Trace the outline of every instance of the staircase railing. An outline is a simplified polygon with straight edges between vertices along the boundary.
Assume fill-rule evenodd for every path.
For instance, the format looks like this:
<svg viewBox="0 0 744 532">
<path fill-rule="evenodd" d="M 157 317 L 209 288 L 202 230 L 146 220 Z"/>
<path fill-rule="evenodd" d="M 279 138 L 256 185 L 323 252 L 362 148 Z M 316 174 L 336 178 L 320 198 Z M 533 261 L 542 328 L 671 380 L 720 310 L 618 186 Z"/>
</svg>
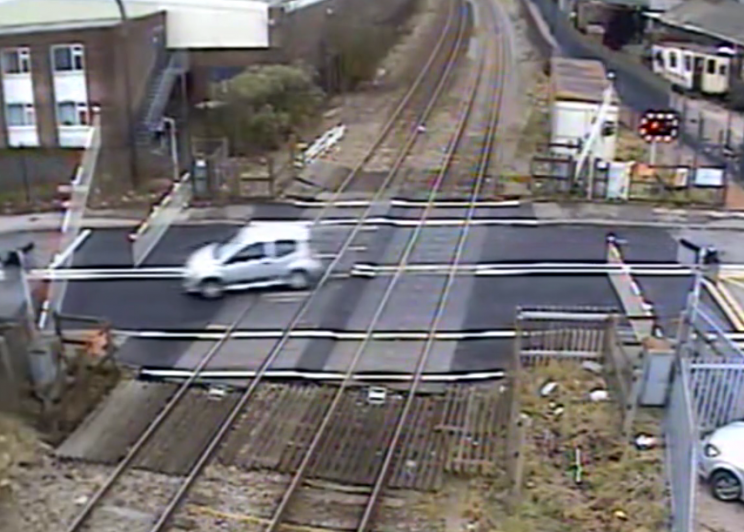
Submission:
<svg viewBox="0 0 744 532">
<path fill-rule="evenodd" d="M 153 133 L 159 128 L 162 116 L 169 99 L 173 86 L 177 77 L 187 71 L 189 66 L 188 52 L 179 50 L 166 54 L 163 61 L 158 61 L 153 69 L 153 72 L 143 104 L 144 109 L 142 124 L 143 128 L 149 133 Z"/>
</svg>

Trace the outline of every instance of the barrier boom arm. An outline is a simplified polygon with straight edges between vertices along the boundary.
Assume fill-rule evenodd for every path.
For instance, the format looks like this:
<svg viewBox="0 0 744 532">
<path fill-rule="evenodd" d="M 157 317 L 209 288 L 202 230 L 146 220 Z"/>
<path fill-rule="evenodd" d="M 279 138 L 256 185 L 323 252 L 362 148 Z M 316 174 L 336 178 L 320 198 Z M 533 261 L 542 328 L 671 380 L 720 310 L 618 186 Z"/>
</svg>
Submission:
<svg viewBox="0 0 744 532">
<path fill-rule="evenodd" d="M 603 94 L 603 100 L 597 115 L 591 129 L 584 142 L 580 153 L 578 157 L 574 175 L 575 179 L 579 177 L 590 151 L 597 140 L 602 129 L 603 124 L 605 121 L 611 104 L 614 91 L 612 83 L 610 83 L 605 90 Z"/>
</svg>

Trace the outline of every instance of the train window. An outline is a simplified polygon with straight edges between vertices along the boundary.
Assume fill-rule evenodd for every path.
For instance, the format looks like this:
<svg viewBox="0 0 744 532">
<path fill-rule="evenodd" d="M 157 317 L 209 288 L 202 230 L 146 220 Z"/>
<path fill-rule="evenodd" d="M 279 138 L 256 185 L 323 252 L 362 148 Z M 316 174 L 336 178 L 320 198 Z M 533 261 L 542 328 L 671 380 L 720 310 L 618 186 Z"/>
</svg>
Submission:
<svg viewBox="0 0 744 532">
<path fill-rule="evenodd" d="M 657 51 L 654 56 L 656 63 L 661 67 L 665 66 L 664 65 L 664 57 L 661 51 Z"/>
<path fill-rule="evenodd" d="M 692 60 L 690 55 L 685 55 L 684 58 L 684 63 L 685 71 L 689 72 L 690 71 L 692 70 Z"/>
<path fill-rule="evenodd" d="M 716 63 L 714 59 L 708 59 L 707 62 L 706 66 L 706 70 L 707 74 L 715 74 L 716 72 Z"/>
<path fill-rule="evenodd" d="M 670 51 L 669 54 L 669 67 L 673 69 L 677 67 L 677 55 L 675 51 Z"/>
<path fill-rule="evenodd" d="M 728 75 L 727 74 L 727 66 L 724 64 L 720 64 L 719 67 L 719 75 L 724 76 Z"/>
</svg>

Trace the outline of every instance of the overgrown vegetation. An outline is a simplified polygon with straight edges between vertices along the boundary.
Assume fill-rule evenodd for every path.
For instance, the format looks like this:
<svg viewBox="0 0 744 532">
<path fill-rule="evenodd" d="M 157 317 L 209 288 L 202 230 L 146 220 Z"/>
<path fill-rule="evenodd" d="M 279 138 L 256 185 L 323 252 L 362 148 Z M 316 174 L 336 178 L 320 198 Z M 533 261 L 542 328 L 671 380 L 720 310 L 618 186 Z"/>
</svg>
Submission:
<svg viewBox="0 0 744 532">
<path fill-rule="evenodd" d="M 8 490 L 9 486 L 9 479 L 13 469 L 18 463 L 29 460 L 34 454 L 36 442 L 36 438 L 32 431 L 19 420 L 8 414 L 0 413 L 0 502 Z"/>
<path fill-rule="evenodd" d="M 375 78 L 380 64 L 399 38 L 409 29 L 406 24 L 410 18 L 420 8 L 421 0 L 402 0 L 397 3 L 397 8 L 391 12 L 373 2 L 355 7 L 353 13 L 340 13 L 335 19 L 329 30 L 328 43 L 331 54 L 336 59 L 330 66 L 331 71 L 336 68 L 337 72 L 324 72 L 325 76 L 335 81 L 331 83 L 332 90 L 344 91 L 355 90 L 362 84 Z"/>
<path fill-rule="evenodd" d="M 528 95 L 528 102 L 529 114 L 517 147 L 517 154 L 529 157 L 536 154 L 546 152 L 550 141 L 550 100 L 549 96 L 550 86 L 550 79 L 540 72 L 536 77 L 534 84 Z"/>
<path fill-rule="evenodd" d="M 662 451 L 658 448 L 642 450 L 619 439 L 620 413 L 617 405 L 610 401 L 595 402 L 589 399 L 590 391 L 607 388 L 601 377 L 571 362 L 551 364 L 543 368 L 531 368 L 524 376 L 520 391 L 522 412 L 529 416 L 524 444 L 520 449 L 524 460 L 524 482 L 520 498 L 514 507 L 494 520 L 498 525 L 493 532 L 619 532 L 623 531 L 650 532 L 664 529 L 667 518 L 667 504 L 664 487 Z M 658 423 L 649 419 L 636 422 L 636 431 L 658 438 Z M 558 385 L 546 398 L 541 396 L 540 389 L 551 380 Z M 580 465 L 577 469 L 577 449 Z"/>
<path fill-rule="evenodd" d="M 314 82 L 312 73 L 307 68 L 285 65 L 267 65 L 252 68 L 226 82 L 213 87 L 212 99 L 220 104 L 204 112 L 209 129 L 215 128 L 221 136 L 227 137 L 233 154 L 249 154 L 256 151 L 277 149 L 294 133 L 319 116 L 324 97 L 323 92 Z"/>
<path fill-rule="evenodd" d="M 372 26 L 359 23 L 349 26 L 336 25 L 330 37 L 332 48 L 336 51 L 339 85 L 338 89 L 343 91 L 354 90 L 362 83 L 374 79 L 379 64 L 396 40 L 397 34 L 396 29 L 385 26 Z"/>
<path fill-rule="evenodd" d="M 648 159 L 649 145 L 634 131 L 624 126 L 619 128 L 616 148 L 615 161 L 628 161 L 643 162 Z"/>
</svg>

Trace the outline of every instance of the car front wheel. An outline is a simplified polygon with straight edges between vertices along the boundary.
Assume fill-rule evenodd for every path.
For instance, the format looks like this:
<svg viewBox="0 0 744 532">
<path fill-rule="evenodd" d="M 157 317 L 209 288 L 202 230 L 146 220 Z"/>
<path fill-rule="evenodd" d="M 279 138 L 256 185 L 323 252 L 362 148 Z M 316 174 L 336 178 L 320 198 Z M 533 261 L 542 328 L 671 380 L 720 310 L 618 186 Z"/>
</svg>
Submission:
<svg viewBox="0 0 744 532">
<path fill-rule="evenodd" d="M 203 281 L 200 285 L 199 293 L 202 297 L 206 299 L 217 299 L 223 296 L 224 291 L 222 283 L 216 279 L 210 279 Z"/>
<path fill-rule="evenodd" d="M 742 495 L 742 486 L 739 480 L 735 475 L 728 471 L 720 470 L 713 473 L 711 477 L 710 482 L 712 493 L 715 498 L 721 501 L 727 502 L 738 501 Z"/>
</svg>

